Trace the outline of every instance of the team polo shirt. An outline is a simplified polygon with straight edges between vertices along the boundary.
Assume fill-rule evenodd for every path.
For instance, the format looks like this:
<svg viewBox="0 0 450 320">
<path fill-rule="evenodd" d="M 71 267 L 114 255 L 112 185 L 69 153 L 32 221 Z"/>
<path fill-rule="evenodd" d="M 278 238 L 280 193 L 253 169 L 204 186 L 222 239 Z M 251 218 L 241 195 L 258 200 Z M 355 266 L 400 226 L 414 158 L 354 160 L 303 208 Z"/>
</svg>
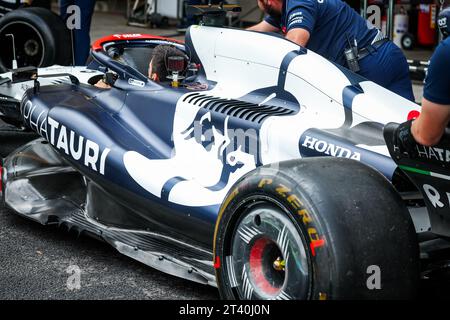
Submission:
<svg viewBox="0 0 450 320">
<path fill-rule="evenodd" d="M 346 66 L 346 62 L 344 56 L 344 51 L 348 46 L 348 39 L 353 42 L 356 38 L 359 49 L 363 48 L 371 44 L 378 32 L 376 28 L 367 22 L 353 9 L 341 0 L 285 0 L 283 3 L 282 14 L 280 19 L 269 16 L 265 17 L 265 21 L 287 33 L 291 30 L 297 28 L 301 28 L 310 32 L 310 38 L 306 47 L 332 61 L 340 64 Z"/>
<path fill-rule="evenodd" d="M 450 36 L 447 39 L 443 40 L 435 50 L 430 61 L 430 65 L 428 71 L 425 81 L 424 92 L 423 96 L 429 101 L 437 104 L 450 105 Z"/>
</svg>

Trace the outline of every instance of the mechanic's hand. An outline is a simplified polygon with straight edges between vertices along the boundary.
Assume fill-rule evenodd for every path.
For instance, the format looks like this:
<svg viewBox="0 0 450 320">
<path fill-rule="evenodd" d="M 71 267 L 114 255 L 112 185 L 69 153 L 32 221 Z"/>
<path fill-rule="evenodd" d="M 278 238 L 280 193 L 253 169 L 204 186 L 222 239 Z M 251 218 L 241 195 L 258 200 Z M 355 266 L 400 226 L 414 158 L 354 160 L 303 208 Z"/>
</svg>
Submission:
<svg viewBox="0 0 450 320">
<path fill-rule="evenodd" d="M 413 158 L 417 156 L 417 143 L 414 138 L 411 132 L 412 119 L 399 125 L 396 130 L 394 134 L 394 145 L 399 148 L 399 152 L 404 154 L 408 154 L 408 156 Z"/>
<path fill-rule="evenodd" d="M 104 89 L 110 89 L 111 87 L 111 86 L 104 82 L 103 79 L 99 80 L 95 85 L 96 87 Z"/>
</svg>

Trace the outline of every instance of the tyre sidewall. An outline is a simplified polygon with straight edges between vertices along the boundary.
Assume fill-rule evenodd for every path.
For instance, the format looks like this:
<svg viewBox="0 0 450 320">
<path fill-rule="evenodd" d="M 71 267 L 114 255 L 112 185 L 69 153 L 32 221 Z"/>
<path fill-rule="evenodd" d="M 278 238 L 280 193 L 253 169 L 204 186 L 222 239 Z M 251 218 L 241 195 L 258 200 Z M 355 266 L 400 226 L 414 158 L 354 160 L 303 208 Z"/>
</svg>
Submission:
<svg viewBox="0 0 450 320">
<path fill-rule="evenodd" d="M 42 40 L 44 46 L 43 51 L 43 57 L 40 67 L 48 66 L 64 60 L 62 56 L 66 54 L 67 49 L 63 49 L 69 44 L 61 42 L 68 40 L 67 35 L 67 30 L 64 30 L 64 26 L 61 20 L 51 11 L 41 8 L 23 8 L 11 12 L 4 16 L 0 21 L 0 30 L 13 23 L 25 23 L 27 24 L 36 30 Z M 3 61 L 0 61 L 0 68 L 6 69 Z M 58 51 L 64 51 L 64 53 L 58 55 Z"/>
<path fill-rule="evenodd" d="M 243 177 L 229 194 L 221 207 L 216 228 L 214 246 L 216 255 L 222 261 L 221 268 L 227 268 L 223 263 L 228 251 L 220 246 L 227 243 L 235 225 L 240 213 L 240 207 L 245 199 L 255 196 L 272 198 L 286 208 L 306 241 L 306 249 L 310 258 L 312 283 L 309 298 L 315 299 L 402 299 L 415 297 L 419 273 L 418 248 L 415 230 L 408 212 L 399 196 L 388 181 L 376 171 L 355 161 L 326 159 L 322 160 L 309 159 L 282 163 L 279 170 L 261 167 Z M 233 298 L 226 279 L 222 279 L 223 270 L 216 270 L 220 292 L 223 298 Z M 374 267 L 381 269 L 382 288 L 369 287 L 370 271 Z M 293 199 L 298 199 L 303 206 L 294 205 Z M 307 214 L 300 214 L 300 210 L 306 210 Z"/>
</svg>

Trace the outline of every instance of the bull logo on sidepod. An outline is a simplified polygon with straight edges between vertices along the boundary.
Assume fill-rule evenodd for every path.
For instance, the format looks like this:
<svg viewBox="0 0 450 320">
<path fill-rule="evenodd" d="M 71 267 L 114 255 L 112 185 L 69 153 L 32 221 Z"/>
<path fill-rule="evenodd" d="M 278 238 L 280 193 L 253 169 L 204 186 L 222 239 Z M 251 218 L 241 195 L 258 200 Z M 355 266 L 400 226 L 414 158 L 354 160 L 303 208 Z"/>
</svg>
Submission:
<svg viewBox="0 0 450 320">
<path fill-rule="evenodd" d="M 188 206 L 203 206 L 220 204 L 233 184 L 243 175 L 256 167 L 258 142 L 256 130 L 245 131 L 238 129 L 230 128 L 230 117 L 222 114 L 216 114 L 197 106 L 190 104 L 179 99 L 176 109 L 173 130 L 174 147 L 171 159 L 149 159 L 138 153 L 133 151 L 126 152 L 124 156 L 124 164 L 131 177 L 142 187 L 159 198 L 166 198 L 171 202 Z"/>
</svg>

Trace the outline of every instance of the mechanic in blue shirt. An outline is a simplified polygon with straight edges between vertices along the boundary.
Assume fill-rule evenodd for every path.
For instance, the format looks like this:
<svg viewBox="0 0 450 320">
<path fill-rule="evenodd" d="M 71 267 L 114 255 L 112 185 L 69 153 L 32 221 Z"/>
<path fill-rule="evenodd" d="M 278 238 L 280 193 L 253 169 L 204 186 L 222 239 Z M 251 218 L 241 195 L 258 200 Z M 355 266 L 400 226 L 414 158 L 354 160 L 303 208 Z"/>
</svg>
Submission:
<svg viewBox="0 0 450 320">
<path fill-rule="evenodd" d="M 450 8 L 446 8 L 439 13 L 438 23 L 440 30 L 445 38 L 435 50 L 430 62 L 425 82 L 421 113 L 415 121 L 411 120 L 401 124 L 398 128 L 394 139 L 398 140 L 395 144 L 404 150 L 401 151 L 414 152 L 416 143 L 427 146 L 431 146 L 437 144 L 440 140 L 450 120 L 450 36 Z"/>
<path fill-rule="evenodd" d="M 169 75 L 169 71 L 167 67 L 168 63 L 168 57 L 180 57 L 185 58 L 185 67 L 188 61 L 187 62 L 186 54 L 173 46 L 169 45 L 158 45 L 153 49 L 151 58 L 149 62 L 148 71 L 148 78 L 155 82 L 161 82 L 168 81 L 167 76 Z M 95 85 L 96 87 L 106 89 L 111 89 L 111 84 L 106 79 L 106 74 L 104 78 L 99 80 Z M 122 63 L 127 64 L 120 56 L 115 59 Z"/>
<path fill-rule="evenodd" d="M 348 66 L 353 71 L 357 72 L 364 77 L 414 102 L 414 98 L 408 65 L 405 57 L 400 49 L 390 41 L 377 29 L 364 20 L 357 12 L 341 0 L 258 0 L 258 5 L 267 15 L 263 21 L 247 30 L 266 32 L 277 32 L 281 30 L 287 38 L 301 46 L 306 47 L 328 59 L 343 66 Z M 357 57 L 357 67 L 354 63 L 348 64 L 344 51 L 353 47 L 352 51 Z"/>
</svg>

